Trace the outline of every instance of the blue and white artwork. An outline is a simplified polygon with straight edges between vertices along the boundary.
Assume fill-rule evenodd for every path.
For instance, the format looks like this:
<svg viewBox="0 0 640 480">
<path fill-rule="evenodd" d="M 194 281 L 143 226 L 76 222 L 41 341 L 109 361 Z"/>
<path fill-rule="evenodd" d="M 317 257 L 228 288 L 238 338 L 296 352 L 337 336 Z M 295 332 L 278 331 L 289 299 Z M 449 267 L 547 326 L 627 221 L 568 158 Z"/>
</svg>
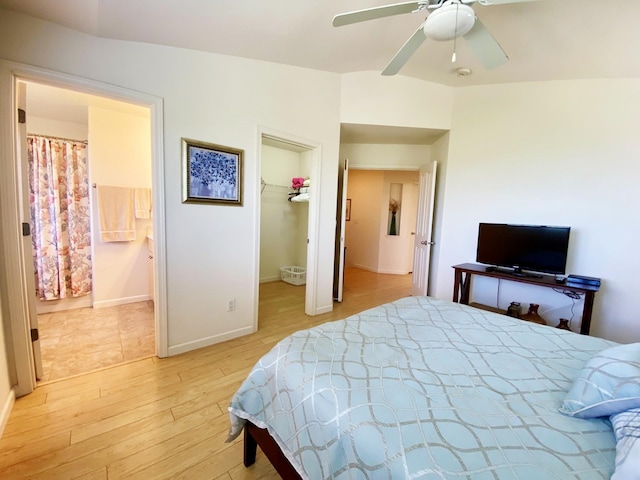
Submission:
<svg viewBox="0 0 640 480">
<path fill-rule="evenodd" d="M 239 155 L 195 146 L 189 146 L 188 153 L 189 196 L 193 198 L 236 202 L 240 202 L 239 193 Z"/>
</svg>

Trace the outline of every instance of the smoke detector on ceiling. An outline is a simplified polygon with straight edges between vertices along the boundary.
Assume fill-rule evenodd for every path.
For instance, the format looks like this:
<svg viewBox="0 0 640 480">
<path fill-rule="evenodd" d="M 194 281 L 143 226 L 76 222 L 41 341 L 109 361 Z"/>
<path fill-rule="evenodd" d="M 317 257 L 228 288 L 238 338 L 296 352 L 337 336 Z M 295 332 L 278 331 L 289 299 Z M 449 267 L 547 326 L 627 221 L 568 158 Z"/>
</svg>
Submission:
<svg viewBox="0 0 640 480">
<path fill-rule="evenodd" d="M 456 75 L 461 77 L 463 76 L 467 76 L 471 75 L 472 72 L 471 69 L 467 68 L 458 68 L 456 71 Z"/>
</svg>

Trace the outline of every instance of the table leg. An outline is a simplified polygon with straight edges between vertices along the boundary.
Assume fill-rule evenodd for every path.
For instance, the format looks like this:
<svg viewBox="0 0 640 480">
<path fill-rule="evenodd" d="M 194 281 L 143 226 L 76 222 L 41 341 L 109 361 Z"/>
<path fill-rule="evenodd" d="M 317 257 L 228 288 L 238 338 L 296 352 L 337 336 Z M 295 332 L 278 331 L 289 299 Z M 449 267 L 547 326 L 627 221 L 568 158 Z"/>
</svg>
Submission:
<svg viewBox="0 0 640 480">
<path fill-rule="evenodd" d="M 454 281 L 453 298 L 453 302 L 459 303 L 458 302 L 460 301 L 459 297 L 459 293 L 461 281 L 462 272 L 458 269 L 455 269 L 454 274 Z"/>
</svg>

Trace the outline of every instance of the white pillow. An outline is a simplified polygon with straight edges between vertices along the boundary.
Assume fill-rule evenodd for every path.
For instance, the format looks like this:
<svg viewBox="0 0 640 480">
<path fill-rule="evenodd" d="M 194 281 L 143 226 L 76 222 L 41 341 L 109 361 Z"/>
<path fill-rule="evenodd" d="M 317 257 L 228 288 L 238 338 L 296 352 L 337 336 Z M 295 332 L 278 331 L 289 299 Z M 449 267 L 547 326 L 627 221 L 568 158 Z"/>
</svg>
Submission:
<svg viewBox="0 0 640 480">
<path fill-rule="evenodd" d="M 563 414 L 580 418 L 592 418 L 613 415 L 634 408 L 640 408 L 640 343 L 613 346 L 600 352 L 590 359 L 574 382 L 563 403 L 559 410 Z"/>
<path fill-rule="evenodd" d="M 616 439 L 616 469 L 610 480 L 640 480 L 640 409 L 636 408 L 614 415 L 610 417 Z"/>
</svg>

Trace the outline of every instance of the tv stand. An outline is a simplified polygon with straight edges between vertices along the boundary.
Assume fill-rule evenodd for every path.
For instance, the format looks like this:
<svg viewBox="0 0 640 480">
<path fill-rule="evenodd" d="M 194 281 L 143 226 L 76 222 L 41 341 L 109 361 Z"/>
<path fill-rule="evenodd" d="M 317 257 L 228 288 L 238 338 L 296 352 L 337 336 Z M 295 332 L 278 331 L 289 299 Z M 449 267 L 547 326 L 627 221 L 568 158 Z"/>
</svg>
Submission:
<svg viewBox="0 0 640 480">
<path fill-rule="evenodd" d="M 471 297 L 471 278 L 475 275 L 494 278 L 550 288 L 560 289 L 580 294 L 584 294 L 584 302 L 580 332 L 582 334 L 588 335 L 590 330 L 590 326 L 595 293 L 599 290 L 599 286 L 587 285 L 588 284 L 578 286 L 557 283 L 554 276 L 547 276 L 543 275 L 535 276 L 521 276 L 516 274 L 512 271 L 504 271 L 496 267 L 488 267 L 484 265 L 467 263 L 453 266 L 455 273 L 453 295 L 453 301 L 457 303 L 468 305 Z"/>
<path fill-rule="evenodd" d="M 526 272 L 519 268 L 510 269 L 496 266 L 489 266 L 485 268 L 485 272 L 496 272 L 514 276 L 519 277 L 539 278 L 543 278 L 543 275 L 533 273 L 529 272 Z"/>
</svg>

